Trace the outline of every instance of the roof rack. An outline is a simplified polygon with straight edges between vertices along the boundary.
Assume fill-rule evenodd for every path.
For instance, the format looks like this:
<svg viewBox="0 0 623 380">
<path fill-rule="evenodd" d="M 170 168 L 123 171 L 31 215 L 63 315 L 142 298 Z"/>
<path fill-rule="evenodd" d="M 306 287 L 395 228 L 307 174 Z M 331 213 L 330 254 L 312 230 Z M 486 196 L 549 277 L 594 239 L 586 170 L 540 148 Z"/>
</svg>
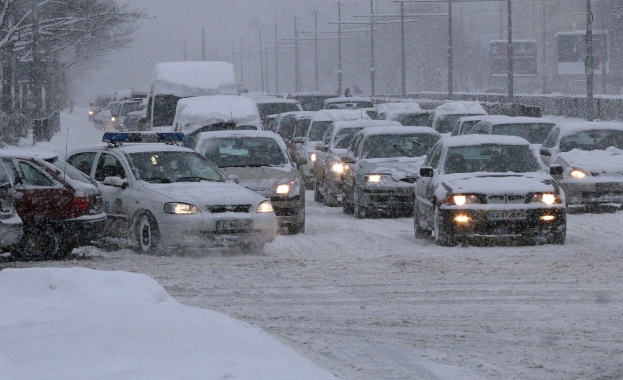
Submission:
<svg viewBox="0 0 623 380">
<path fill-rule="evenodd" d="M 105 132 L 102 141 L 107 143 L 112 146 L 122 145 L 124 143 L 159 143 L 174 144 L 183 143 L 185 138 L 184 134 L 180 132 Z"/>
</svg>

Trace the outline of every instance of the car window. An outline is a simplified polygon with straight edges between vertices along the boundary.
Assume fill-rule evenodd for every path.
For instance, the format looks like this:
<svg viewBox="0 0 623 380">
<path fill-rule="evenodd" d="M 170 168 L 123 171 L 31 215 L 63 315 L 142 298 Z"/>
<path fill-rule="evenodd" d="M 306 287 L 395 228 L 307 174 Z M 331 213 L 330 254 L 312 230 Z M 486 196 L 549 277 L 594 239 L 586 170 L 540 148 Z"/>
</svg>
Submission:
<svg viewBox="0 0 623 380">
<path fill-rule="evenodd" d="M 126 174 L 122 164 L 120 160 L 115 156 L 111 154 L 106 153 L 102 153 L 99 159 L 96 170 L 95 175 L 95 180 L 101 182 L 107 177 L 115 177 L 126 178 Z"/>
<path fill-rule="evenodd" d="M 398 134 L 376 135 L 370 136 L 366 141 L 363 153 L 363 158 L 381 158 L 404 157 L 418 157 L 425 156 L 430 148 L 436 143 L 439 138 L 437 135 L 420 133 L 422 134 Z"/>
<path fill-rule="evenodd" d="M 95 185 L 97 184 L 87 175 L 81 171 L 66 162 L 59 159 L 53 159 L 50 163 L 65 173 L 69 178 L 85 183 Z"/>
<path fill-rule="evenodd" d="M 360 131 L 364 127 L 359 127 L 355 128 L 343 128 L 337 131 L 333 139 L 332 143 L 332 147 L 339 149 L 348 149 L 351 142 L 356 133 Z"/>
<path fill-rule="evenodd" d="M 413 114 L 401 114 L 397 116 L 395 120 L 406 126 L 426 126 L 429 116 L 427 113 L 417 113 Z"/>
<path fill-rule="evenodd" d="M 560 131 L 559 128 L 554 128 L 550 133 L 546 139 L 543 144 L 544 147 L 551 148 L 555 147 L 557 142 Z"/>
<path fill-rule="evenodd" d="M 258 137 L 232 137 L 230 138 L 212 138 L 204 140 L 199 148 L 199 152 L 219 167 L 250 167 L 273 166 L 281 166 L 287 164 L 289 160 L 286 154 L 278 143 L 274 138 Z"/>
<path fill-rule="evenodd" d="M 307 134 L 309 127 L 310 127 L 311 119 L 307 118 L 301 118 L 296 120 L 296 128 L 294 132 L 294 137 L 305 137 Z"/>
<path fill-rule="evenodd" d="M 534 154 L 528 145 L 481 144 L 483 145 L 455 146 L 449 147 L 446 154 L 443 167 L 443 172 L 447 174 L 460 173 L 485 172 L 514 172 L 521 173 L 538 171 L 540 166 Z"/>
<path fill-rule="evenodd" d="M 5 186 L 7 183 L 11 184 L 12 180 L 8 172 L 4 163 L 0 163 L 0 187 Z"/>
<path fill-rule="evenodd" d="M 23 161 L 19 161 L 19 166 L 22 176 L 22 181 L 27 184 L 35 186 L 49 187 L 54 186 L 54 182 L 52 181 L 44 174 L 38 169 L 31 164 Z"/>
<path fill-rule="evenodd" d="M 563 137 L 560 143 L 560 152 L 566 152 L 576 149 L 588 151 L 597 150 L 604 150 L 610 147 L 615 147 L 619 149 L 623 149 L 623 131 L 619 130 L 604 129 L 600 130 L 589 130 L 576 133 Z"/>
<path fill-rule="evenodd" d="M 323 145 L 324 145 L 328 146 L 331 140 L 331 136 L 333 132 L 333 127 L 329 128 L 328 128 L 324 134 L 322 141 Z"/>
<path fill-rule="evenodd" d="M 436 144 L 431 151 L 433 153 L 428 156 L 424 166 L 428 166 L 433 168 L 437 168 L 440 160 L 442 151 L 441 144 Z"/>
<path fill-rule="evenodd" d="M 334 122 L 330 121 L 315 121 L 311 123 L 309 130 L 308 137 L 308 141 L 322 141 L 325 133 L 330 126 Z"/>
<path fill-rule="evenodd" d="M 66 160 L 71 165 L 87 175 L 90 176 L 92 167 L 96 156 L 96 152 L 85 152 L 79 153 L 73 155 Z"/>
<path fill-rule="evenodd" d="M 554 124 L 546 123 L 511 123 L 507 124 L 493 125 L 491 133 L 497 135 L 519 136 L 527 140 L 533 144 L 539 144 L 543 143 L 545 138 L 554 126 Z"/>
</svg>

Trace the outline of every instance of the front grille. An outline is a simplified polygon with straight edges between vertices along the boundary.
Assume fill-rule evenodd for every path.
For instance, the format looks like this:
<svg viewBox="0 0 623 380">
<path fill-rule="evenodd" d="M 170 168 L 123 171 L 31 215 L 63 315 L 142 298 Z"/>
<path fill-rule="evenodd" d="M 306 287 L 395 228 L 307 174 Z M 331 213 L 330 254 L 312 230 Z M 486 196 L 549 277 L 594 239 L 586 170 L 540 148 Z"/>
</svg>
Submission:
<svg viewBox="0 0 623 380">
<path fill-rule="evenodd" d="M 212 213 L 223 213 L 227 212 L 244 213 L 249 213 L 250 209 L 251 209 L 251 205 L 212 205 L 210 206 L 206 206 L 207 210 Z"/>
<path fill-rule="evenodd" d="M 595 185 L 595 189 L 597 192 L 606 193 L 614 193 L 619 194 L 623 193 L 623 185 L 622 183 L 614 182 L 608 182 L 604 183 L 596 183 Z"/>
<path fill-rule="evenodd" d="M 521 204 L 525 203 L 526 199 L 526 195 L 516 195 L 513 194 L 509 195 L 487 195 L 487 204 Z"/>
<path fill-rule="evenodd" d="M 298 207 L 286 208 L 277 207 L 273 204 L 274 211 L 276 215 L 276 216 L 280 216 L 284 217 L 289 216 L 294 216 L 299 214 L 299 209 Z"/>
</svg>

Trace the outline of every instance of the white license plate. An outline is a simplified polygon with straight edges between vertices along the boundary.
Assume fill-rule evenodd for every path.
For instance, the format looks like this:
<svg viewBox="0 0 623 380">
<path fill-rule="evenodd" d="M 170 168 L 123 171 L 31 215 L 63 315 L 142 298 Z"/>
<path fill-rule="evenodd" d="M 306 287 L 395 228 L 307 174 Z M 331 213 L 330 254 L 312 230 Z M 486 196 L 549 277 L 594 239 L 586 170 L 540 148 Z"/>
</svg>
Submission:
<svg viewBox="0 0 623 380">
<path fill-rule="evenodd" d="M 253 220 L 223 220 L 221 221 L 217 221 L 216 226 L 216 231 L 219 232 L 231 231 L 246 230 L 253 230 Z"/>
<path fill-rule="evenodd" d="M 487 218 L 490 220 L 509 220 L 526 219 L 526 210 L 494 210 L 487 212 Z"/>
</svg>

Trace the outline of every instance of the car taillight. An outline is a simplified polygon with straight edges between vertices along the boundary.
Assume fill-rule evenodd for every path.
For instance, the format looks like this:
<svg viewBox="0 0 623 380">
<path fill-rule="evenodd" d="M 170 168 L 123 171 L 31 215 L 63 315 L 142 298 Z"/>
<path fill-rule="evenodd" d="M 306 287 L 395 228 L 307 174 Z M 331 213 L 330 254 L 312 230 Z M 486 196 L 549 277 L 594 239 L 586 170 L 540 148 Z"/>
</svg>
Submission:
<svg viewBox="0 0 623 380">
<path fill-rule="evenodd" d="M 74 197 L 72 200 L 71 208 L 72 206 L 72 212 L 77 216 L 87 214 L 91 207 L 90 203 L 88 199 L 89 198 L 78 197 Z"/>
</svg>

